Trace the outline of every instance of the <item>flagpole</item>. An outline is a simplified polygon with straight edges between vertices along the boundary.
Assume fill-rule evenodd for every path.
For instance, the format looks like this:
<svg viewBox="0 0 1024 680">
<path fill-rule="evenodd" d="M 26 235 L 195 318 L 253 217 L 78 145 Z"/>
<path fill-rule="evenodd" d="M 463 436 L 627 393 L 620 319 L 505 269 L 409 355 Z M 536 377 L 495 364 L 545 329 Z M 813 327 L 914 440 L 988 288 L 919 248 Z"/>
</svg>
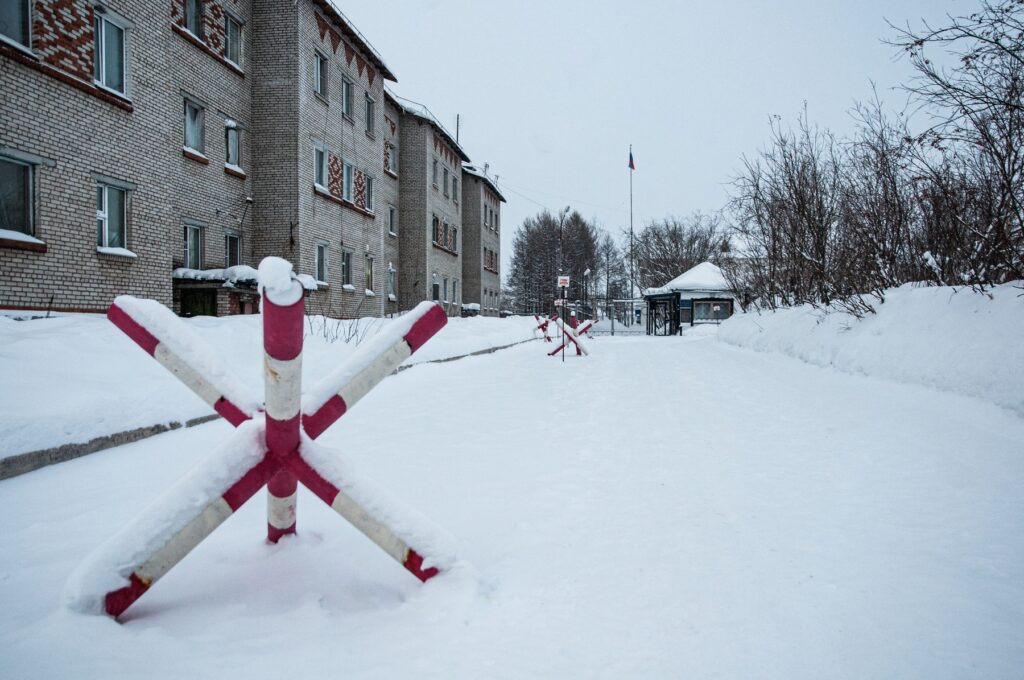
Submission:
<svg viewBox="0 0 1024 680">
<path fill-rule="evenodd" d="M 633 219 L 633 179 L 634 165 L 632 157 L 632 148 L 630 144 L 630 171 L 629 175 L 630 201 L 630 304 L 630 316 L 629 325 L 633 325 L 635 317 L 634 288 L 634 242 Z"/>
</svg>

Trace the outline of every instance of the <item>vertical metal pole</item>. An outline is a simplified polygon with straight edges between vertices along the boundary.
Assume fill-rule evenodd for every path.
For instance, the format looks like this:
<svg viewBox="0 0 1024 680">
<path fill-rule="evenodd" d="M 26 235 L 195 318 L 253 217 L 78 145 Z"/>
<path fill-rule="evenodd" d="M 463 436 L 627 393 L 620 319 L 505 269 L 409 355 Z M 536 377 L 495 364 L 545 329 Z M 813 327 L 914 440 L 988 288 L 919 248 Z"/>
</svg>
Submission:
<svg viewBox="0 0 1024 680">
<path fill-rule="evenodd" d="M 298 450 L 299 442 L 304 301 L 301 284 L 293 279 L 291 295 L 298 298 L 294 303 L 279 306 L 264 290 L 263 301 L 263 323 L 265 355 L 266 444 L 272 456 L 282 459 Z M 276 543 L 282 536 L 296 532 L 296 500 L 297 482 L 294 475 L 283 466 L 268 482 L 268 540 Z M 276 295 L 279 299 L 292 297 Z"/>
<path fill-rule="evenodd" d="M 629 297 L 630 301 L 630 316 L 629 325 L 632 325 L 635 317 L 634 302 L 634 294 L 633 290 L 634 286 L 634 243 L 633 220 L 633 169 L 631 166 L 629 175 L 630 181 L 630 283 Z M 631 146 L 630 144 L 630 157 L 632 160 Z"/>
</svg>

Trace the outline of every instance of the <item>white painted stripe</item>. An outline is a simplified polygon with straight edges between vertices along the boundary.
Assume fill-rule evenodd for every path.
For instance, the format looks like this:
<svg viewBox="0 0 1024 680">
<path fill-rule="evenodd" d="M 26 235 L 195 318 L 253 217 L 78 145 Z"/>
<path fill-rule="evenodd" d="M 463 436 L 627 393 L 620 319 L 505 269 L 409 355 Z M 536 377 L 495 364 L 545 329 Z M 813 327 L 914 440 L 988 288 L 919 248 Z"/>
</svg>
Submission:
<svg viewBox="0 0 1024 680">
<path fill-rule="evenodd" d="M 402 339 L 382 353 L 360 371 L 346 384 L 342 387 L 338 394 L 345 401 L 346 409 L 350 409 L 382 380 L 389 375 L 406 359 L 413 354 L 406 340 Z"/>
<path fill-rule="evenodd" d="M 404 564 L 409 549 L 407 545 L 393 534 L 389 528 L 379 522 L 369 514 L 351 498 L 339 491 L 331 506 L 338 513 L 376 544 L 400 563 Z"/>
<path fill-rule="evenodd" d="M 179 356 L 167 348 L 165 344 L 161 342 L 154 351 L 154 358 L 205 402 L 212 406 L 216 403 L 221 396 L 221 392 L 198 373 Z"/>
<path fill-rule="evenodd" d="M 297 492 L 283 498 L 275 496 L 268 490 L 268 523 L 274 528 L 283 530 L 292 527 L 296 522 L 296 504 Z"/>
<path fill-rule="evenodd" d="M 220 496 L 209 505 L 197 516 L 188 523 L 165 544 L 151 555 L 135 572 L 144 583 L 151 584 L 159 579 L 165 574 L 207 536 L 232 514 L 231 508 Z"/>
<path fill-rule="evenodd" d="M 288 420 L 298 415 L 301 403 L 301 374 L 302 354 L 290 360 L 278 360 L 265 353 L 265 386 L 266 400 L 265 409 L 268 416 L 281 421 Z"/>
</svg>

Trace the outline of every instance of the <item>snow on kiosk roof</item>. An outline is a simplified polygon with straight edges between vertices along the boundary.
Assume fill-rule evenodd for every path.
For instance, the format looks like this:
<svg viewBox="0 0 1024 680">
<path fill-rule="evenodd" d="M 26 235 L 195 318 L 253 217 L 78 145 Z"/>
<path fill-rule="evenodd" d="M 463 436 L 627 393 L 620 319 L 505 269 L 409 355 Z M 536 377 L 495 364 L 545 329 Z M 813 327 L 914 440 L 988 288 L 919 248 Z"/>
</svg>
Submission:
<svg viewBox="0 0 1024 680">
<path fill-rule="evenodd" d="M 704 262 L 690 269 L 661 287 L 657 288 L 649 288 L 644 291 L 645 296 L 664 294 L 674 292 L 690 292 L 694 291 L 709 292 L 730 292 L 731 289 L 719 267 L 709 262 Z"/>
</svg>

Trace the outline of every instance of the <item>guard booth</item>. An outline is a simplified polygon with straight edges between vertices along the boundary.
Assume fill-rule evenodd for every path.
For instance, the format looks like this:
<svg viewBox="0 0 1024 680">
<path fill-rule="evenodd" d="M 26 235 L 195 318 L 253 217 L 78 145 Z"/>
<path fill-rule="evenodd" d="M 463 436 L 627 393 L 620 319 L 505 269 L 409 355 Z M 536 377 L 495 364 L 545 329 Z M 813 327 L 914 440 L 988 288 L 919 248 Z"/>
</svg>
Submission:
<svg viewBox="0 0 1024 680">
<path fill-rule="evenodd" d="M 648 311 L 647 335 L 676 335 L 686 326 L 708 323 L 720 323 L 734 313 L 735 296 L 718 267 L 710 262 L 706 262 L 692 268 L 660 288 L 650 288 L 643 292 Z"/>
</svg>

